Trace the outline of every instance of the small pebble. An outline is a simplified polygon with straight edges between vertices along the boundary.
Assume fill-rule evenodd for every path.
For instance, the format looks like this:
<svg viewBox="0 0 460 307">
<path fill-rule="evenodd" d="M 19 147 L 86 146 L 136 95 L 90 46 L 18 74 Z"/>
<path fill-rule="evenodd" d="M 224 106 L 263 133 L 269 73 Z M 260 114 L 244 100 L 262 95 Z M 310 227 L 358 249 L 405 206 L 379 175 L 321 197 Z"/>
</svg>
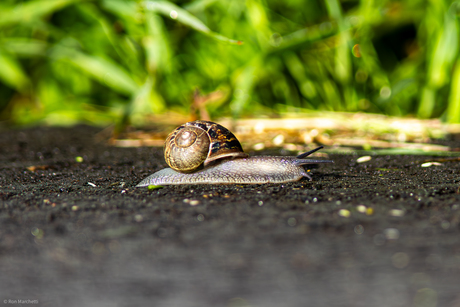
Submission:
<svg viewBox="0 0 460 307">
<path fill-rule="evenodd" d="M 190 200 L 189 203 L 191 206 L 195 206 L 199 204 L 200 202 L 197 200 Z"/>
<path fill-rule="evenodd" d="M 284 135 L 280 134 L 276 136 L 272 141 L 275 146 L 279 146 L 283 144 L 285 139 Z"/>
<path fill-rule="evenodd" d="M 373 158 L 370 156 L 363 156 L 359 158 L 355 161 L 358 163 L 362 163 L 370 161 Z"/>
<path fill-rule="evenodd" d="M 42 229 L 35 227 L 33 229 L 32 227 L 31 233 L 34 237 L 38 239 L 42 239 L 44 235 L 44 231 Z"/>
<path fill-rule="evenodd" d="M 389 215 L 393 216 L 398 217 L 404 216 L 405 213 L 404 210 L 398 209 L 392 209 L 389 211 Z"/>
<path fill-rule="evenodd" d="M 288 143 L 289 144 L 284 144 L 283 146 L 283 150 L 284 149 L 291 151 L 296 151 L 298 149 L 296 144 Z"/>
<path fill-rule="evenodd" d="M 421 164 L 421 167 L 425 167 L 438 166 L 442 165 L 441 163 L 437 162 L 428 162 Z"/>
<path fill-rule="evenodd" d="M 254 132 L 257 134 L 262 134 L 264 131 L 265 127 L 263 123 L 260 122 L 258 123 L 254 126 Z"/>
<path fill-rule="evenodd" d="M 134 216 L 134 220 L 137 222 L 142 222 L 143 220 L 143 216 L 141 214 L 137 214 Z"/>
<path fill-rule="evenodd" d="M 441 222 L 441 227 L 446 230 L 449 229 L 450 225 L 450 222 L 445 220 Z"/>
<path fill-rule="evenodd" d="M 297 220 L 293 217 L 289 218 L 287 222 L 289 226 L 293 227 L 297 224 Z"/>
<path fill-rule="evenodd" d="M 387 240 L 396 240 L 400 237 L 400 233 L 398 229 L 394 228 L 388 228 L 384 230 L 384 235 Z"/>
<path fill-rule="evenodd" d="M 362 205 L 359 205 L 356 207 L 358 212 L 362 213 L 366 213 L 367 209 L 366 206 Z"/>
<path fill-rule="evenodd" d="M 346 218 L 350 217 L 350 211 L 346 209 L 341 209 L 338 211 L 338 215 Z"/>
<path fill-rule="evenodd" d="M 253 149 L 257 151 L 263 150 L 265 147 L 264 143 L 258 143 L 253 145 Z"/>
</svg>

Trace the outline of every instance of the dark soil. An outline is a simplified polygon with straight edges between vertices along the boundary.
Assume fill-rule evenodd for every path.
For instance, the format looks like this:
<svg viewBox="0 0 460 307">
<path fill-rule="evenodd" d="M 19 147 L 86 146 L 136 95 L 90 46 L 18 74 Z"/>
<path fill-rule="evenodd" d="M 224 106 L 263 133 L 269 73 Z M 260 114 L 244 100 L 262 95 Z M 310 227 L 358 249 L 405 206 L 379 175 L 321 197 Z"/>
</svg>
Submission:
<svg viewBox="0 0 460 307">
<path fill-rule="evenodd" d="M 460 217 L 459 162 L 445 162 L 440 165 L 423 168 L 420 161 L 431 159 L 423 156 L 374 156 L 370 162 L 357 164 L 357 155 L 331 155 L 336 164 L 322 165 L 312 171 L 313 180 L 286 184 L 164 187 L 156 190 L 134 187 L 142 178 L 164 167 L 161 148 L 115 148 L 93 141 L 98 129 L 82 126 L 69 129 L 57 128 L 40 128 L 0 133 L 0 302 L 6 305 L 34 304 L 40 306 L 277 306 L 460 306 Z M 75 157 L 82 157 L 84 162 L 77 162 Z"/>
</svg>

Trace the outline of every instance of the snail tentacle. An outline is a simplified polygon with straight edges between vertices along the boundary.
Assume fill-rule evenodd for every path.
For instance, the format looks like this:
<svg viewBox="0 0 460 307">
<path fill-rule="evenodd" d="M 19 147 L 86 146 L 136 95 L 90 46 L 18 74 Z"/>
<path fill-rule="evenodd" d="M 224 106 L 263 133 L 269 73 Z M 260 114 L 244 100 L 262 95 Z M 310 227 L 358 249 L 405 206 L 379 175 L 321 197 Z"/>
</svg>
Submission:
<svg viewBox="0 0 460 307">
<path fill-rule="evenodd" d="M 307 152 L 301 154 L 296 157 L 296 158 L 301 159 L 303 159 L 317 151 L 325 147 L 322 146 L 320 146 L 316 148 Z"/>
</svg>

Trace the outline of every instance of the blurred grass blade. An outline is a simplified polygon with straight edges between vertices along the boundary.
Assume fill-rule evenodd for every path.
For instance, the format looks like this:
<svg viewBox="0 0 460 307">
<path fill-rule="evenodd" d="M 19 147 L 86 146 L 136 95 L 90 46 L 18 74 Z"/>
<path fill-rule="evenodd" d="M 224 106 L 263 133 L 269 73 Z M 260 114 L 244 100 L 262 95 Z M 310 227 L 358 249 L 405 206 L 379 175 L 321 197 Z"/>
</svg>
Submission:
<svg viewBox="0 0 460 307">
<path fill-rule="evenodd" d="M 196 30 L 212 37 L 215 39 L 225 42 L 233 44 L 242 44 L 242 42 L 238 40 L 234 40 L 213 32 L 199 19 L 180 7 L 170 2 L 166 1 L 144 1 L 143 5 L 146 9 L 150 11 L 159 13 L 169 17 Z"/>
<path fill-rule="evenodd" d="M 16 56 L 28 57 L 39 56 L 44 56 L 47 48 L 47 43 L 44 41 L 32 39 L 18 38 L 12 38 L 8 39 L 2 40 L 2 46 L 5 51 Z"/>
<path fill-rule="evenodd" d="M 150 11 L 160 13 L 171 18 L 189 26 L 193 28 L 198 31 L 208 34 L 211 30 L 200 20 L 186 11 L 174 4 L 170 2 L 166 1 L 145 1 L 144 4 L 145 8 Z"/>
<path fill-rule="evenodd" d="M 417 115 L 421 118 L 429 118 L 431 115 L 436 103 L 436 90 L 428 86 L 425 86 L 422 91 L 420 103 Z"/>
<path fill-rule="evenodd" d="M 128 20 L 135 20 L 135 17 L 138 12 L 138 7 L 136 2 L 132 1 L 119 1 L 107 0 L 103 0 L 102 3 L 104 8 L 109 11 Z"/>
<path fill-rule="evenodd" d="M 22 68 L 16 60 L 1 50 L 0 51 L 0 79 L 2 80 L 7 84 L 13 87 L 17 90 L 21 92 L 25 91 L 26 88 L 29 83 L 29 80 L 27 76 L 23 71 Z"/>
<path fill-rule="evenodd" d="M 451 85 L 451 90 L 448 102 L 447 114 L 447 121 L 450 123 L 460 123 L 460 59 L 458 59 L 453 74 L 453 79 Z"/>
<path fill-rule="evenodd" d="M 330 17 L 336 21 L 340 32 L 338 40 L 339 45 L 336 47 L 335 62 L 335 74 L 338 80 L 339 80 L 343 83 L 347 83 L 352 75 L 351 68 L 350 52 L 351 48 L 349 45 L 350 43 L 350 35 L 343 19 L 342 12 L 340 5 L 338 0 L 326 0 L 326 6 L 328 10 Z"/>
<path fill-rule="evenodd" d="M 140 49 L 135 47 L 128 33 L 120 35 L 116 31 L 117 28 L 113 26 L 113 23 L 107 15 L 102 13 L 93 3 L 86 3 L 78 7 L 81 12 L 84 13 L 86 18 L 90 18 L 97 22 L 102 29 L 108 41 L 116 52 L 121 63 L 118 64 L 128 68 L 132 75 L 142 78 L 145 71 L 141 58 Z M 131 24 L 131 23 L 135 22 L 136 11 L 132 9 L 132 4 L 135 4 L 134 8 L 137 9 L 137 4 L 133 2 L 119 1 L 106 1 L 102 3 L 108 11 L 116 15 L 123 20 L 123 23 Z"/>
<path fill-rule="evenodd" d="M 154 13 L 150 13 L 146 15 L 146 31 L 148 35 L 145 36 L 143 43 L 146 53 L 146 59 L 148 71 L 151 73 L 158 71 L 168 71 L 171 67 L 171 50 L 169 41 L 167 37 L 167 31 L 161 17 Z"/>
<path fill-rule="evenodd" d="M 292 52 L 286 52 L 283 58 L 286 66 L 288 70 L 299 86 L 299 90 L 303 97 L 307 99 L 311 99 L 315 97 L 317 93 L 312 81 L 307 78 L 306 68 L 299 58 L 296 53 Z"/>
<path fill-rule="evenodd" d="M 266 50 L 269 46 L 269 40 L 272 35 L 272 31 L 270 27 L 270 23 L 267 14 L 267 9 L 265 5 L 259 0 L 246 0 L 246 15 L 249 21 L 249 23 L 254 32 L 254 35 L 257 39 L 258 43 L 262 50 Z"/>
<path fill-rule="evenodd" d="M 344 109 L 353 110 L 353 111 L 358 109 L 356 96 L 355 92 L 350 83 L 353 74 L 351 62 L 351 49 L 352 42 L 348 24 L 345 23 L 340 4 L 338 0 L 326 0 L 326 4 L 330 17 L 337 22 L 339 31 L 337 40 L 338 46 L 336 46 L 334 60 L 335 60 L 334 71 L 334 76 L 343 86 Z M 343 107 L 337 102 L 338 107 L 335 108 L 340 110 Z"/>
<path fill-rule="evenodd" d="M 427 83 L 423 92 L 418 110 L 418 116 L 422 118 L 428 118 L 432 116 L 436 104 L 437 92 L 443 86 L 450 81 L 452 67 L 458 52 L 458 31 L 459 33 L 457 18 L 452 12 L 445 11 L 444 2 L 431 2 L 432 9 L 436 14 L 432 13 L 431 17 L 435 16 L 439 17 L 436 23 L 432 23 L 429 30 L 432 34 L 429 41 L 430 52 L 428 54 L 428 64 Z M 431 30 L 434 28 L 436 31 Z"/>
<path fill-rule="evenodd" d="M 147 114 L 152 114 L 157 110 L 161 110 L 162 106 L 160 97 L 155 97 L 154 90 L 154 81 L 155 81 L 153 77 L 148 77 L 138 91 L 133 97 L 131 101 L 127 110 L 129 113 L 124 115 L 127 116 L 138 123 L 145 120 Z"/>
<path fill-rule="evenodd" d="M 0 27 L 2 26 L 20 23 L 23 24 L 45 15 L 50 14 L 63 8 L 77 1 L 78 0 L 58 0 L 46 1 L 38 0 L 36 1 L 27 2 L 11 6 L 0 6 Z"/>
<path fill-rule="evenodd" d="M 184 9 L 192 13 L 195 13 L 203 11 L 208 7 L 222 0 L 199 0 L 197 1 L 193 1 L 184 5 Z"/>
<path fill-rule="evenodd" d="M 138 91 L 139 87 L 137 84 L 125 70 L 125 69 L 114 63 L 98 56 L 84 54 L 72 49 L 59 46 L 60 47 L 55 47 L 52 54 L 56 58 L 64 60 L 74 65 L 103 84 L 104 84 L 121 93 L 132 95 Z"/>
<path fill-rule="evenodd" d="M 257 57 L 249 62 L 239 73 L 236 77 L 234 83 L 234 97 L 230 103 L 234 119 L 235 118 L 239 118 L 246 105 L 252 100 L 251 93 L 257 78 L 257 73 L 262 65 L 262 61 L 260 57 Z"/>
<path fill-rule="evenodd" d="M 434 44 L 434 49 L 431 55 L 429 71 L 429 81 L 431 86 L 438 88 L 444 85 L 449 80 L 450 70 L 455 59 L 458 49 L 458 28 L 456 18 L 453 14 L 446 12 L 444 15 L 444 21 L 443 26 L 437 31 L 438 36 Z"/>
<path fill-rule="evenodd" d="M 299 30 L 292 33 L 273 39 L 272 48 L 267 51 L 271 54 L 283 52 L 287 50 L 294 50 L 299 49 L 306 48 L 310 46 L 314 43 L 325 39 L 335 34 L 337 29 L 333 27 L 320 30 L 318 26 L 314 26 Z"/>
</svg>

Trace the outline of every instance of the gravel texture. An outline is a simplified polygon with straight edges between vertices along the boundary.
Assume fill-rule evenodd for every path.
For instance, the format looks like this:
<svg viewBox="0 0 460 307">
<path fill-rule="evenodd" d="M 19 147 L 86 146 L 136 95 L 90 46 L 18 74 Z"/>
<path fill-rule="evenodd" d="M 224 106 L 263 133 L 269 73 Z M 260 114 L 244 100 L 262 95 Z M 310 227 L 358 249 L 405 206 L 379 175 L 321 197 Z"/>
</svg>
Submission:
<svg viewBox="0 0 460 307">
<path fill-rule="evenodd" d="M 357 155 L 330 155 L 336 163 L 321 165 L 311 171 L 313 180 L 282 184 L 250 185 L 196 185 L 168 186 L 160 189 L 134 188 L 143 178 L 164 167 L 161 148 L 115 148 L 94 141 L 98 129 L 85 126 L 71 128 L 39 128 L 0 132 L 0 303 L 7 305 L 66 306 L 206 306 L 251 307 L 300 306 L 460 306 L 460 163 L 446 162 L 428 167 L 420 167 L 431 157 L 417 156 L 374 156 L 369 162 L 357 163 Z"/>
</svg>

